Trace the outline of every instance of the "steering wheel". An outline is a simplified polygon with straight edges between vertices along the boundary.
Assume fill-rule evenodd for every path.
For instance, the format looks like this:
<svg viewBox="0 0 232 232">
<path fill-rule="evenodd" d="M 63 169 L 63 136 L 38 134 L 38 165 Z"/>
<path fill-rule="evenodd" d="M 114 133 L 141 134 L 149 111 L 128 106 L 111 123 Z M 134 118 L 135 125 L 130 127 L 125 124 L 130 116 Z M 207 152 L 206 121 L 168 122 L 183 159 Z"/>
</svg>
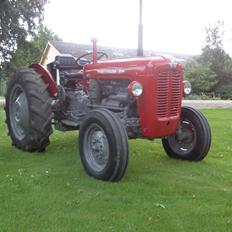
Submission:
<svg viewBox="0 0 232 232">
<path fill-rule="evenodd" d="M 76 63 L 81 67 L 82 67 L 86 64 L 88 64 L 92 62 L 92 58 L 93 52 L 88 52 L 90 53 L 86 53 L 80 56 L 76 59 Z M 97 52 L 98 56 L 97 54 L 97 60 L 99 60 L 103 58 L 103 57 L 107 59 L 109 57 L 107 53 L 103 52 Z"/>
</svg>

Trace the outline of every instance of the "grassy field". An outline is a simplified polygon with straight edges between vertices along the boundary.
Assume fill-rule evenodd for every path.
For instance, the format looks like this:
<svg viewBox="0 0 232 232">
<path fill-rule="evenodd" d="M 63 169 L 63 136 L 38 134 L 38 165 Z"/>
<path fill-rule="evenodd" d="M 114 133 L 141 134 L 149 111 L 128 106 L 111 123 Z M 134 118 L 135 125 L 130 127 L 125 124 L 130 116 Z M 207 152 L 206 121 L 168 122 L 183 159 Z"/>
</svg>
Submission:
<svg viewBox="0 0 232 232">
<path fill-rule="evenodd" d="M 0 126 L 1 130 L 0 137 L 0 231 L 34 232 L 40 232 L 52 231 L 56 232 L 77 231 L 90 232 L 111 231 L 170 231 L 175 232 L 232 231 L 232 110 L 203 110 L 212 127 L 213 141 L 211 151 L 204 161 L 195 163 L 170 159 L 165 154 L 159 140 L 155 141 L 136 140 L 130 141 L 130 159 L 127 172 L 123 180 L 118 183 L 112 183 L 97 181 L 86 175 L 81 165 L 76 146 L 77 138 L 77 132 L 60 133 L 56 131 L 51 137 L 51 143 L 45 153 L 37 153 L 31 154 L 20 151 L 11 146 L 11 142 L 7 134 L 4 112 L 0 111 L 1 121 Z"/>
</svg>

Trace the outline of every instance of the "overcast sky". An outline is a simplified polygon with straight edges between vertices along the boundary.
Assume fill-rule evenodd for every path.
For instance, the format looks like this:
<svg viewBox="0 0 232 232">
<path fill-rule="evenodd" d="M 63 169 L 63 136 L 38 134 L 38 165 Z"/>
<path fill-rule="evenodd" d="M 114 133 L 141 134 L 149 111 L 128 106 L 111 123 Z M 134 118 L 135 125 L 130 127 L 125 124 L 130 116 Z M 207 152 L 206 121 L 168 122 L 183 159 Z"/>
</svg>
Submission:
<svg viewBox="0 0 232 232">
<path fill-rule="evenodd" d="M 232 1 L 228 0 L 143 0 L 143 15 L 144 37 L 144 48 L 156 51 L 169 52 L 174 52 L 186 54 L 200 54 L 202 48 L 205 40 L 205 27 L 212 25 L 219 20 L 225 21 L 225 32 L 224 47 L 229 54 L 232 55 Z M 92 37 L 97 37 L 100 45 L 119 47 L 137 48 L 137 34 L 139 6 L 139 0 L 70 0 L 60 1 L 50 0 L 45 9 L 45 24 L 65 41 L 77 43 L 89 44 Z"/>
</svg>

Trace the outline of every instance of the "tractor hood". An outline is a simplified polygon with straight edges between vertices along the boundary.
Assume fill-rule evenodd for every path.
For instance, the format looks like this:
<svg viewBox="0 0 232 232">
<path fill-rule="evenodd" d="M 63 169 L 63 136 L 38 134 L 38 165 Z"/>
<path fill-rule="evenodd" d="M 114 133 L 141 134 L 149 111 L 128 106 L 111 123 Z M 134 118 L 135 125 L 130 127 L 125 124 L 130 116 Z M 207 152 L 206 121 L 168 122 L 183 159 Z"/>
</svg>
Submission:
<svg viewBox="0 0 232 232">
<path fill-rule="evenodd" d="M 84 72 L 87 78 L 99 78 L 99 76 L 103 77 L 103 78 L 110 75 L 111 77 L 115 75 L 115 77 L 127 75 L 140 76 L 148 75 L 152 73 L 155 67 L 156 68 L 157 68 L 161 66 L 166 66 L 170 68 L 177 69 L 175 68 L 182 69 L 182 65 L 173 57 L 158 56 L 156 57 L 150 57 L 123 59 L 100 61 L 98 63 L 94 64 L 89 64 L 85 65 L 84 70 Z"/>
</svg>

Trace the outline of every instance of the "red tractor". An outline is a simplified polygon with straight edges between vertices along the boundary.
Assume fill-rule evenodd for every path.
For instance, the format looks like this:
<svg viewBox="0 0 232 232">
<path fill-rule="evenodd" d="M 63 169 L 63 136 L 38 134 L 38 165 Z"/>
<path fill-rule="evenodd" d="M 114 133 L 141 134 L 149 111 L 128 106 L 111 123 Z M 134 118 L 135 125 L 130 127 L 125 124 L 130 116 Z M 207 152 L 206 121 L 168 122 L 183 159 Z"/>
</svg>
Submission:
<svg viewBox="0 0 232 232">
<path fill-rule="evenodd" d="M 207 154 L 211 144 L 211 132 L 208 122 L 201 112 L 189 107 L 182 107 L 182 98 L 184 94 L 189 94 L 191 87 L 189 82 L 183 81 L 183 66 L 174 59 L 162 57 L 139 57 L 135 58 L 110 60 L 105 52 L 97 52 L 96 42 L 93 42 L 93 52 L 85 54 L 76 59 L 70 55 L 61 55 L 56 57 L 49 71 L 40 65 L 34 64 L 29 67 L 16 70 L 8 85 L 6 100 L 6 113 L 8 129 L 13 145 L 25 151 L 44 151 L 49 142 L 49 137 L 52 132 L 52 125 L 59 131 L 79 130 L 79 150 L 82 163 L 87 173 L 98 179 L 110 181 L 118 181 L 124 176 L 128 163 L 129 153 L 128 138 L 143 138 L 150 139 L 161 138 L 164 149 L 169 157 L 193 161 L 201 161 Z"/>
</svg>

